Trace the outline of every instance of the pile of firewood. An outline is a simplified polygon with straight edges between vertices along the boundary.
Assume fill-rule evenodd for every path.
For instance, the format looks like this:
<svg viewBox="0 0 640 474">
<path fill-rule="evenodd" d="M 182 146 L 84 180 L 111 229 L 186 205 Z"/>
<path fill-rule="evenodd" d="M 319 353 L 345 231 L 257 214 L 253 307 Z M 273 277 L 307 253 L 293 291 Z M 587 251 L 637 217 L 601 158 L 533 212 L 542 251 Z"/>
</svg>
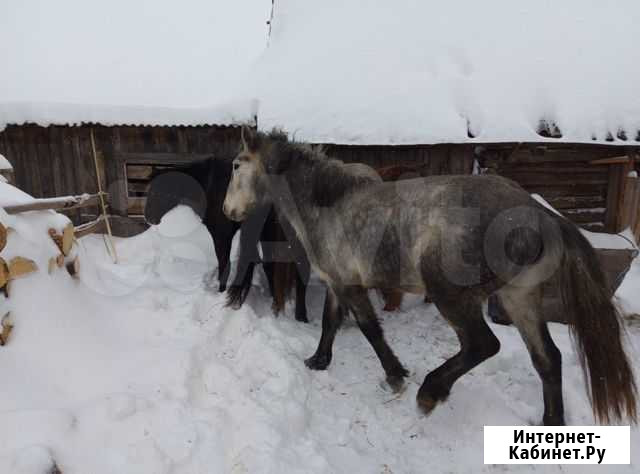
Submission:
<svg viewBox="0 0 640 474">
<path fill-rule="evenodd" d="M 56 268 L 61 268 L 64 266 L 72 277 L 77 277 L 79 270 L 79 264 L 77 256 L 71 260 L 70 256 L 75 237 L 73 224 L 69 223 L 63 230 L 62 234 L 59 234 L 56 230 L 52 228 L 48 231 L 50 236 L 56 244 L 60 252 L 57 256 L 50 258 L 48 265 L 48 273 L 52 274 Z"/>
<path fill-rule="evenodd" d="M 0 222 L 0 289 L 5 298 L 9 298 L 11 282 L 39 270 L 35 261 L 23 256 L 15 256 L 8 261 L 3 258 L 2 253 L 7 243 L 9 229 Z M 72 277 L 77 278 L 79 270 L 78 256 L 72 256 L 72 250 L 75 239 L 74 225 L 70 222 L 63 228 L 62 233 L 51 227 L 48 231 L 49 237 L 53 240 L 60 254 L 50 258 L 48 265 L 48 273 L 52 274 L 56 269 L 64 267 Z M 8 342 L 13 326 L 10 312 L 0 318 L 0 347 Z"/>
<path fill-rule="evenodd" d="M 63 268 L 74 278 L 79 278 L 79 264 L 77 254 L 72 250 L 76 239 L 91 233 L 98 232 L 105 226 L 109 231 L 108 216 L 104 213 L 94 220 L 76 227 L 69 221 L 63 229 L 48 228 L 48 233 L 57 248 L 57 252 L 49 258 L 47 271 L 49 275 Z M 96 194 L 86 194 L 44 199 L 36 199 L 22 203 L 3 206 L 3 210 L 9 215 L 18 215 L 26 212 L 51 210 L 56 211 L 67 211 L 84 207 L 94 206 L 102 202 L 104 212 L 104 204 L 107 194 L 100 192 Z M 5 299 L 9 297 L 11 282 L 39 270 L 36 262 L 24 256 L 16 256 L 7 261 L 2 254 L 5 247 L 10 229 L 0 222 L 0 299 L 3 294 Z M 8 312 L 0 318 L 0 346 L 5 345 L 11 333 L 13 326 L 10 313 Z"/>
</svg>

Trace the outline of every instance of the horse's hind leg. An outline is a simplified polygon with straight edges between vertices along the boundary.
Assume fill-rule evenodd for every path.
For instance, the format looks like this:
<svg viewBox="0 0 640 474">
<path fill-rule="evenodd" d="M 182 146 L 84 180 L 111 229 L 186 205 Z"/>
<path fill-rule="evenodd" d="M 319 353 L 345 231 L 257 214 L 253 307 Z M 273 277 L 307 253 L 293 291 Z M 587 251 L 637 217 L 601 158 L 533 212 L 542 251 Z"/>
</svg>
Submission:
<svg viewBox="0 0 640 474">
<path fill-rule="evenodd" d="M 436 305 L 440 312 L 451 325 L 456 332 L 460 343 L 460 351 L 426 376 L 417 394 L 417 401 L 421 409 L 427 413 L 431 411 L 437 403 L 446 399 L 454 382 L 461 376 L 485 360 L 496 354 L 499 350 L 500 346 L 499 342 L 483 318 L 480 301 L 463 293 L 456 298 L 436 299 Z"/>
<path fill-rule="evenodd" d="M 404 379 L 408 373 L 385 340 L 383 331 L 380 325 L 368 295 L 366 289 L 358 287 L 350 287 L 342 291 L 340 301 L 344 303 L 354 314 L 358 325 L 365 336 L 374 349 L 385 371 L 387 381 L 394 391 L 400 390 L 404 384 Z"/>
<path fill-rule="evenodd" d="M 310 269 L 310 265 L 307 259 L 305 258 L 300 261 L 296 261 L 296 291 L 295 314 L 295 320 L 308 323 L 306 301 L 306 291 L 309 278 Z"/>
<path fill-rule="evenodd" d="M 523 288 L 505 287 L 499 293 L 502 304 L 520 333 L 528 349 L 532 362 L 542 381 L 543 387 L 544 411 L 543 421 L 545 425 L 565 425 L 564 416 L 562 388 L 561 354 L 551 337 L 548 330 L 546 322 L 541 316 L 541 305 L 542 299 L 537 291 L 525 294 Z"/>
</svg>

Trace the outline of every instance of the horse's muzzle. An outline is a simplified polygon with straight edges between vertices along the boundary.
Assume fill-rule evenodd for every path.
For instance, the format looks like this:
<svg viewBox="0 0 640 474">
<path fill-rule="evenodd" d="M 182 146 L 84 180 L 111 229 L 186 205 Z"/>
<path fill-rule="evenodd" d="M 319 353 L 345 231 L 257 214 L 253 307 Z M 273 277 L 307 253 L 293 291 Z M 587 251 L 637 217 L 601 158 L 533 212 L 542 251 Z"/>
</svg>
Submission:
<svg viewBox="0 0 640 474">
<path fill-rule="evenodd" d="M 244 216 L 240 215 L 240 213 L 232 209 L 228 209 L 226 205 L 227 204 L 223 205 L 223 212 L 227 218 L 231 220 L 236 222 L 240 222 L 244 220 Z"/>
</svg>

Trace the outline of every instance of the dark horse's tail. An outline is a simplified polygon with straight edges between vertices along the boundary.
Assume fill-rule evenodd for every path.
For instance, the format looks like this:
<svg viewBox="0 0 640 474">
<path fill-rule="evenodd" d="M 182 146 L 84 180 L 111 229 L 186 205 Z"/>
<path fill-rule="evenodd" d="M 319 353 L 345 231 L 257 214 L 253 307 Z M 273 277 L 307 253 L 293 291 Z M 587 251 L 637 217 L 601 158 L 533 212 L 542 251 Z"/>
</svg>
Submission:
<svg viewBox="0 0 640 474">
<path fill-rule="evenodd" d="M 625 416 L 636 423 L 636 397 L 637 391 L 633 373 L 622 343 L 622 324 L 620 315 L 610 296 L 606 279 L 593 248 L 576 226 L 562 218 L 555 218 L 561 231 L 564 248 L 560 269 L 560 291 L 563 304 L 585 376 L 590 386 L 590 394 L 594 414 L 599 421 L 606 423 L 610 421 L 621 421 Z"/>
<path fill-rule="evenodd" d="M 292 291 L 296 283 L 297 268 L 295 262 L 275 262 L 273 266 L 273 309 L 276 314 L 279 314 L 284 309 L 286 301 L 291 298 Z"/>
</svg>

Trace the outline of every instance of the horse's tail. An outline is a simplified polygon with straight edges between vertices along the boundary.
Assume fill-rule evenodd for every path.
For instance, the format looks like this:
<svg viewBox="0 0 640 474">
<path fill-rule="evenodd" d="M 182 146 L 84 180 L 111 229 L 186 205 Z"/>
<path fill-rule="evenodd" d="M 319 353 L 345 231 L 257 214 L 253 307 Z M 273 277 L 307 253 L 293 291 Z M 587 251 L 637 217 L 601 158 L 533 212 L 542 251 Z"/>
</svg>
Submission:
<svg viewBox="0 0 640 474">
<path fill-rule="evenodd" d="M 273 308 L 276 314 L 280 313 L 284 309 L 286 301 L 291 297 L 292 291 L 296 283 L 296 278 L 297 268 L 295 262 L 274 262 L 273 267 Z"/>
<path fill-rule="evenodd" d="M 633 373 L 622 343 L 622 335 L 623 331 L 621 317 L 611 298 L 606 279 L 593 248 L 576 226 L 562 218 L 555 218 L 561 231 L 564 248 L 560 269 L 560 291 L 563 304 L 586 380 L 590 386 L 590 396 L 595 418 L 607 424 L 610 420 L 619 421 L 626 415 L 631 421 L 636 422 L 636 395 L 637 391 Z"/>
</svg>

